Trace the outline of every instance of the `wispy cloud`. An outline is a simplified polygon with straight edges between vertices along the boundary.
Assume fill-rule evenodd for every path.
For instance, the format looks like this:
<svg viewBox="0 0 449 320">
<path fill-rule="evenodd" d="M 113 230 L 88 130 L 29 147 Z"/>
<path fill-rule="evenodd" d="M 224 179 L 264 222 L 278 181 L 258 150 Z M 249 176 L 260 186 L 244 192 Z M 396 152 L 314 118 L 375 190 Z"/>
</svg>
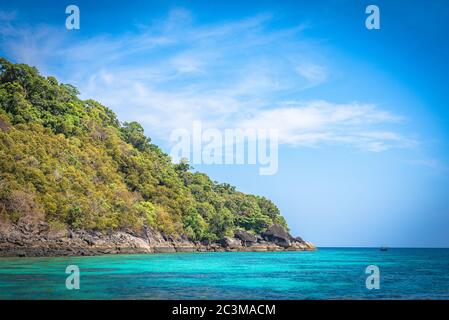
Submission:
<svg viewBox="0 0 449 320">
<path fill-rule="evenodd" d="M 316 146 L 321 143 L 342 144 L 349 144 L 368 151 L 378 152 L 387 150 L 393 147 L 404 146 L 410 146 L 415 143 L 394 132 L 381 130 L 383 125 L 390 123 L 398 123 L 402 119 L 392 114 L 381 110 L 373 105 L 355 103 L 347 104 L 335 104 L 325 101 L 311 101 L 306 103 L 302 102 L 289 102 L 287 106 L 260 112 L 251 118 L 240 123 L 241 127 L 277 129 L 279 133 L 279 142 L 296 146 Z"/>
<path fill-rule="evenodd" d="M 296 71 L 303 77 L 308 80 L 310 86 L 314 86 L 326 81 L 329 76 L 328 69 L 324 66 L 311 63 L 302 63 L 301 65 L 297 67 Z"/>
<path fill-rule="evenodd" d="M 12 21 L 16 19 L 17 14 L 16 11 L 1 11 L 0 9 L 0 21 L 3 23 L 7 23 Z"/>
<path fill-rule="evenodd" d="M 126 34 L 93 36 L 81 39 L 69 31 L 49 26 L 29 26 L 17 24 L 12 14 L 1 13 L 0 17 L 7 21 L 0 30 L 0 44 L 8 56 L 19 62 L 29 63 L 78 86 L 84 98 L 94 98 L 116 110 L 121 119 L 141 121 L 151 136 L 167 141 L 172 130 L 180 128 L 190 129 L 194 120 L 201 120 L 205 127 L 226 128 L 241 127 L 274 128 L 280 131 L 280 142 L 294 146 L 317 146 L 323 144 L 346 144 L 362 149 L 377 152 L 396 147 L 410 146 L 414 143 L 387 126 L 399 123 L 400 118 L 371 104 L 361 103 L 344 104 L 321 100 L 301 101 L 301 92 L 328 81 L 333 71 L 320 47 L 303 37 L 304 23 L 284 29 L 271 28 L 272 14 L 266 13 L 239 20 L 210 25 L 198 25 L 188 10 L 174 8 L 164 20 L 150 25 L 139 25 L 138 31 Z"/>
</svg>

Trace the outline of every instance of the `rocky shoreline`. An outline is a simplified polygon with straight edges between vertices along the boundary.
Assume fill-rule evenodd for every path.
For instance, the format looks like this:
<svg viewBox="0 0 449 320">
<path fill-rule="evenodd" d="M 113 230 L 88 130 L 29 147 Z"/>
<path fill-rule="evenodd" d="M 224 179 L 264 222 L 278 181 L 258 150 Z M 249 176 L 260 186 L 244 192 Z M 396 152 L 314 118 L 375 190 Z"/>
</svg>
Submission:
<svg viewBox="0 0 449 320">
<path fill-rule="evenodd" d="M 94 231 L 74 230 L 51 231 L 47 223 L 41 222 L 34 226 L 17 224 L 5 226 L 0 226 L 0 256 L 28 257 L 41 256 L 85 256 L 111 254 L 137 254 L 191 252 L 253 251 L 259 252 L 270 251 L 295 251 L 316 250 L 314 245 L 299 238 L 294 238 L 279 225 L 273 225 L 265 232 L 257 236 L 243 230 L 236 231 L 233 237 L 228 237 L 212 242 L 193 242 L 186 238 L 166 236 L 154 230 L 147 228 L 138 233 L 129 230 L 112 232 L 107 234 Z"/>
</svg>

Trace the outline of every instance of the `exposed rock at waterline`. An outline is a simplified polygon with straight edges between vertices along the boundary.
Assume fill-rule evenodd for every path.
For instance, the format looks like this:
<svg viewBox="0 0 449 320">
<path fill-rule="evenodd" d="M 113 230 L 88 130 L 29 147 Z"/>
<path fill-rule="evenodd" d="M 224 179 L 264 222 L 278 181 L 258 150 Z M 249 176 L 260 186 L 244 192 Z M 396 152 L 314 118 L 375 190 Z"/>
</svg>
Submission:
<svg viewBox="0 0 449 320">
<path fill-rule="evenodd" d="M 242 230 L 237 231 L 234 237 L 225 237 L 219 241 L 202 243 L 191 241 L 185 238 L 168 237 L 152 229 L 145 229 L 139 234 L 127 230 L 108 233 L 103 233 L 95 231 L 73 230 L 51 230 L 50 226 L 42 221 L 36 224 L 29 224 L 21 223 L 9 225 L 0 225 L 0 256 L 73 256 L 88 255 L 150 253 L 201 252 L 240 251 L 293 251 L 314 250 L 315 248 L 312 244 L 299 241 L 292 237 L 281 227 L 275 225 L 270 228 L 261 236 L 252 234 Z"/>
<path fill-rule="evenodd" d="M 258 238 L 253 234 L 249 233 L 248 231 L 242 230 L 236 230 L 234 234 L 234 235 L 237 239 L 241 240 L 244 245 L 246 246 L 250 246 L 256 243 L 257 243 Z"/>
<path fill-rule="evenodd" d="M 282 247 L 287 248 L 291 246 L 292 245 L 292 241 L 295 242 L 295 239 L 281 226 L 276 224 L 268 228 L 266 232 L 262 233 L 262 237 L 267 241 L 272 242 Z"/>
</svg>

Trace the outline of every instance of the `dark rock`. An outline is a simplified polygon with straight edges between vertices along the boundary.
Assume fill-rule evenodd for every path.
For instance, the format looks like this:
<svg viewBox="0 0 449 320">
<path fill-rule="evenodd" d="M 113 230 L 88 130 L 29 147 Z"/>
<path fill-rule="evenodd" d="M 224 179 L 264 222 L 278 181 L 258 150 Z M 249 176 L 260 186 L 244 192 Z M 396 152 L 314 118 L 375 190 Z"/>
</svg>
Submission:
<svg viewBox="0 0 449 320">
<path fill-rule="evenodd" d="M 242 244 L 240 240 L 233 238 L 229 237 L 225 237 L 220 240 L 219 241 L 219 242 L 222 246 L 226 248 L 237 247 L 241 247 Z"/>
<path fill-rule="evenodd" d="M 257 242 L 257 240 L 256 236 L 246 231 L 242 230 L 237 230 L 236 232 L 235 230 L 234 236 L 238 239 L 242 241 L 243 245 L 248 246 L 249 246 Z"/>
<path fill-rule="evenodd" d="M 293 238 L 281 225 L 274 225 L 261 235 L 255 235 L 243 230 L 236 231 L 234 237 L 225 237 L 219 241 L 211 241 L 195 242 L 183 237 L 170 237 L 150 228 L 146 228 L 141 232 L 130 232 L 129 230 L 104 232 L 66 229 L 62 231 L 56 231 L 48 230 L 45 223 L 28 224 L 23 221 L 21 223 L 8 225 L 0 225 L 0 256 L 74 256 L 125 253 L 164 253 L 206 251 L 222 252 L 227 251 L 269 251 L 298 250 L 315 250 L 314 246 L 300 238 Z"/>
<path fill-rule="evenodd" d="M 48 232 L 50 228 L 49 224 L 45 222 L 41 221 L 39 224 L 38 229 L 38 233 L 41 234 Z"/>
<path fill-rule="evenodd" d="M 208 246 L 212 244 L 213 243 L 209 240 L 203 240 L 205 241 L 201 241 L 201 245 L 204 246 Z"/>
<path fill-rule="evenodd" d="M 262 237 L 266 240 L 280 246 L 285 248 L 291 246 L 291 243 L 294 239 L 282 226 L 278 224 L 274 224 L 263 233 L 262 232 Z"/>
<path fill-rule="evenodd" d="M 94 245 L 94 241 L 92 241 L 92 239 L 87 238 L 83 240 L 87 243 L 87 244 L 91 246 Z"/>
<path fill-rule="evenodd" d="M 280 225 L 279 224 L 275 224 L 270 227 L 263 233 L 262 234 L 263 237 L 272 236 L 279 238 L 287 239 L 289 240 L 292 238 L 290 234 Z"/>
</svg>

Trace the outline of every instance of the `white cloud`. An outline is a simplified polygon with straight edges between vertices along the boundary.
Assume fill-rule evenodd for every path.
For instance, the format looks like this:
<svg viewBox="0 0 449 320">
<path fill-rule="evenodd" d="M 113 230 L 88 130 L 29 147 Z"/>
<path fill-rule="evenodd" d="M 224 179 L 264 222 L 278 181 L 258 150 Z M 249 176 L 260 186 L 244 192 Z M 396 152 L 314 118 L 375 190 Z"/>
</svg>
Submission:
<svg viewBox="0 0 449 320">
<path fill-rule="evenodd" d="M 321 143 L 346 144 L 353 145 L 361 149 L 376 152 L 384 151 L 396 146 L 411 146 L 414 142 L 403 137 L 393 131 L 379 131 L 379 126 L 389 123 L 398 123 L 400 118 L 370 105 L 356 103 L 348 104 L 335 104 L 325 101 L 313 101 L 305 103 L 297 102 L 294 107 L 290 101 L 288 106 L 259 112 L 252 117 L 239 123 L 242 128 L 266 128 L 278 130 L 279 134 L 279 142 L 295 146 L 315 146 Z"/>
<path fill-rule="evenodd" d="M 329 73 L 326 67 L 324 66 L 312 63 L 304 63 L 297 67 L 296 70 L 297 72 L 308 81 L 310 86 L 314 86 L 326 81 L 329 76 Z"/>
<path fill-rule="evenodd" d="M 82 39 L 69 31 L 49 26 L 23 26 L 16 23 L 13 15 L 0 14 L 9 22 L 0 29 L 0 45 L 14 60 L 38 66 L 45 73 L 54 74 L 59 78 L 78 86 L 84 98 L 94 98 L 116 111 L 122 120 L 136 120 L 143 123 L 149 135 L 167 141 L 172 130 L 180 128 L 190 129 L 194 120 L 201 120 L 204 126 L 217 128 L 252 127 L 263 129 L 276 128 L 280 133 L 280 142 L 294 146 L 317 146 L 324 143 L 352 145 L 357 148 L 376 152 L 411 145 L 410 141 L 385 126 L 400 121 L 398 117 L 373 105 L 356 103 L 338 104 L 327 101 L 300 101 L 301 92 L 328 80 L 332 71 L 320 49 L 302 36 L 303 24 L 283 29 L 270 29 L 271 14 L 263 14 L 240 20 L 211 25 L 197 25 L 194 18 L 186 9 L 176 9 L 171 11 L 166 19 L 150 25 L 140 25 L 138 31 L 114 36 L 105 35 Z"/>
</svg>

